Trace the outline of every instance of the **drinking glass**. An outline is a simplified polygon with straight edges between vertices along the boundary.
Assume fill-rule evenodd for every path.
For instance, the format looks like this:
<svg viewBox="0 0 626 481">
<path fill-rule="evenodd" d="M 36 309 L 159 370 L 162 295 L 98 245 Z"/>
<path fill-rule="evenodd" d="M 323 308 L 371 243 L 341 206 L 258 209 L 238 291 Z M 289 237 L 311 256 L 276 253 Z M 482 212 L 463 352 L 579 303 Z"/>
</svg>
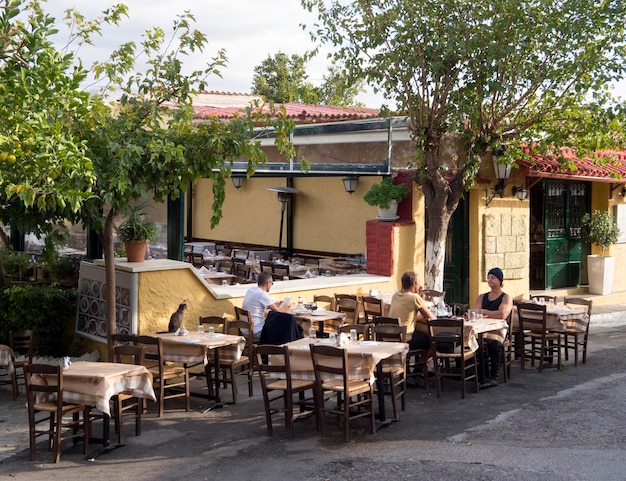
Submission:
<svg viewBox="0 0 626 481">
<path fill-rule="evenodd" d="M 309 330 L 309 339 L 313 340 L 316 339 L 316 329 L 314 327 L 310 327 Z"/>
<path fill-rule="evenodd" d="M 554 308 L 555 304 L 554 299 L 549 299 L 548 304 L 548 305 L 550 308 Z"/>
<path fill-rule="evenodd" d="M 336 333 L 330 333 L 329 336 L 330 344 L 334 346 L 338 345 L 337 344 L 337 337 Z"/>
<path fill-rule="evenodd" d="M 210 326 L 208 329 L 208 335 L 209 339 L 214 340 L 215 338 L 215 331 L 213 326 Z"/>
<path fill-rule="evenodd" d="M 358 337 L 356 329 L 351 329 L 350 332 L 350 338 L 351 342 L 355 343 L 358 341 Z"/>
<path fill-rule="evenodd" d="M 204 326 L 203 324 L 199 324 L 197 330 L 198 333 L 201 337 L 204 333 Z"/>
<path fill-rule="evenodd" d="M 475 316 L 476 320 L 481 321 L 483 320 L 484 312 L 483 314 L 483 309 L 476 309 L 475 312 L 476 312 Z"/>
<path fill-rule="evenodd" d="M 476 320 L 476 311 L 473 309 L 468 309 L 467 314 L 467 316 L 468 322 L 472 322 Z"/>
</svg>

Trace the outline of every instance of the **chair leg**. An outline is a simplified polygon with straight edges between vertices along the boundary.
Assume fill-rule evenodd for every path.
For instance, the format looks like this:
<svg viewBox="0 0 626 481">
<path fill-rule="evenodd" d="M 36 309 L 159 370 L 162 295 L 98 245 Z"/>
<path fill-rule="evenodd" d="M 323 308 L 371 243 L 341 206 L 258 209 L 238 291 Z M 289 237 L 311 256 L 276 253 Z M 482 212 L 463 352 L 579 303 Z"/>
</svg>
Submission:
<svg viewBox="0 0 626 481">
<path fill-rule="evenodd" d="M 579 343 L 578 334 L 574 334 L 574 353 L 575 367 L 579 366 L 578 365 L 578 359 Z M 566 343 L 565 347 L 566 355 L 566 361 L 567 359 L 567 353 L 568 349 L 567 344 L 567 340 Z"/>
</svg>

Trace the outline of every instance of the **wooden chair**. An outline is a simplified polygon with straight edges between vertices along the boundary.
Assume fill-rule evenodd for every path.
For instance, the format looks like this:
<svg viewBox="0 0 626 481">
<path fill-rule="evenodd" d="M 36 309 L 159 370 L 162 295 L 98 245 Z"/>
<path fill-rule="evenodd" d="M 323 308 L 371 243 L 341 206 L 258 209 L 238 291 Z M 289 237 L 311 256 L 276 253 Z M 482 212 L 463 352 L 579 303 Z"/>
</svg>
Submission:
<svg viewBox="0 0 626 481">
<path fill-rule="evenodd" d="M 374 406 L 374 389 L 368 378 L 358 379 L 348 379 L 349 366 L 347 350 L 330 346 L 311 344 L 310 348 L 315 376 L 315 400 L 318 423 L 323 437 L 326 430 L 326 414 L 331 413 L 339 416 L 343 420 L 344 440 L 349 443 L 350 435 L 350 421 L 364 417 L 370 417 L 370 429 L 372 434 L 376 432 Z M 326 403 L 328 395 L 333 395 L 337 401 L 327 408 Z M 334 379 L 328 379 L 329 374 Z"/>
<path fill-rule="evenodd" d="M 375 316 L 383 316 L 383 309 L 382 300 L 379 298 L 371 296 L 363 296 L 362 298 L 364 317 L 364 322 L 367 324 L 372 323 Z"/>
<path fill-rule="evenodd" d="M 582 363 L 585 364 L 587 357 L 587 348 L 589 333 L 589 328 L 593 301 L 577 297 L 567 297 L 563 300 L 565 304 L 585 306 L 587 308 L 586 315 L 586 327 L 583 329 L 567 328 L 563 334 L 563 345 L 566 360 L 569 360 L 569 350 L 573 350 L 575 366 L 578 366 L 579 351 L 582 351 Z"/>
<path fill-rule="evenodd" d="M 248 258 L 249 252 L 247 249 L 244 249 L 236 248 L 231 250 L 231 257 L 244 260 Z"/>
<path fill-rule="evenodd" d="M 228 333 L 228 321 L 225 317 L 215 316 L 199 316 L 199 325 L 203 326 L 205 332 L 207 332 L 208 327 L 213 327 L 215 333 Z"/>
<path fill-rule="evenodd" d="M 9 332 L 9 345 L 13 351 L 15 358 L 13 363 L 15 370 L 15 380 L 17 388 L 17 392 L 14 392 L 14 396 L 19 395 L 19 385 L 21 384 L 25 386 L 25 366 L 32 363 L 34 355 L 34 336 L 32 330 L 18 330 Z"/>
<path fill-rule="evenodd" d="M 330 296 L 326 295 L 314 295 L 313 300 L 313 302 L 317 303 L 319 309 L 320 308 L 324 308 L 328 310 L 334 310 L 334 298 Z M 324 305 L 320 305 L 321 302 Z"/>
<path fill-rule="evenodd" d="M 268 436 L 273 436 L 272 415 L 278 413 L 283 413 L 289 439 L 293 439 L 293 424 L 296 419 L 312 414 L 314 410 L 314 382 L 300 379 L 292 379 L 289 358 L 289 351 L 287 346 L 260 345 L 256 347 L 255 351 L 257 367 L 259 372 L 264 403 Z M 306 398 L 304 393 L 311 388 L 311 396 Z M 271 403 L 282 402 L 283 407 L 277 407 Z M 294 404 L 299 406 L 299 412 L 294 413 Z M 269 356 L 272 356 L 272 363 L 269 365 Z M 294 400 L 294 394 L 298 394 L 298 400 Z M 274 379 L 279 375 L 281 379 Z"/>
<path fill-rule="evenodd" d="M 259 260 L 261 271 L 263 272 L 267 272 L 271 274 L 272 273 L 272 269 L 273 263 L 270 261 L 265 261 L 261 260 L 260 262 Z"/>
<path fill-rule="evenodd" d="M 289 266 L 287 265 L 274 264 L 276 263 L 272 264 L 272 274 L 275 280 L 281 280 L 285 277 L 289 277 Z"/>
<path fill-rule="evenodd" d="M 19 394 L 16 372 L 14 368 L 11 372 L 8 367 L 8 366 L 1 366 L 0 368 L 6 372 L 2 374 L 2 379 L 0 379 L 0 385 L 10 385 L 12 390 L 12 394 L 13 400 L 16 400 Z M 12 351 L 10 353 L 11 363 L 15 366 L 15 357 Z"/>
<path fill-rule="evenodd" d="M 370 339 L 370 335 L 369 326 L 364 324 L 345 324 L 340 326 L 337 333 L 344 333 L 349 335 L 353 328 L 357 333 L 359 341 L 364 341 Z"/>
<path fill-rule="evenodd" d="M 535 365 L 535 358 L 539 357 L 539 372 L 542 372 L 545 358 L 550 356 L 556 341 L 558 357 L 558 366 L 561 366 L 561 334 L 556 332 L 549 332 L 546 325 L 547 323 L 546 305 L 541 305 L 528 302 L 528 303 L 520 302 L 517 306 L 519 328 L 524 339 L 521 351 L 521 367 L 525 370 L 525 359 L 528 352 L 531 357 L 531 366 Z M 525 349 L 528 344 L 530 346 L 530 350 Z"/>
<path fill-rule="evenodd" d="M 548 295 L 542 294 L 538 294 L 536 295 L 531 295 L 530 298 L 531 300 L 535 299 L 539 301 L 543 300 L 546 303 L 550 301 L 551 299 L 556 305 L 557 297 L 555 296 Z"/>
<path fill-rule="evenodd" d="M 55 463 L 59 463 L 61 451 L 60 446 L 62 441 L 72 439 L 75 443 L 80 437 L 83 442 L 83 453 L 87 454 L 89 438 L 89 419 L 90 407 L 82 404 L 67 403 L 63 401 L 63 386 L 62 367 L 58 365 L 28 364 L 24 368 L 27 395 L 30 447 L 30 460 L 35 462 L 37 437 L 42 436 L 48 436 L 48 450 L 54 450 Z M 36 376 L 46 376 L 45 384 L 38 384 L 32 379 Z M 40 428 L 40 423 L 46 426 Z"/>
<path fill-rule="evenodd" d="M 141 435 L 141 416 L 144 406 L 144 400 L 133 395 L 132 391 L 126 391 L 116 395 L 112 398 L 113 406 L 113 413 L 116 432 L 118 436 L 118 443 L 122 445 L 123 439 L 123 421 L 125 417 L 134 419 L 135 423 L 135 436 Z M 145 347 L 134 345 L 115 345 L 113 349 L 114 358 L 114 362 L 121 363 L 131 361 L 130 364 L 143 365 L 144 361 Z"/>
<path fill-rule="evenodd" d="M 335 310 L 346 314 L 346 323 L 359 323 L 359 304 L 356 296 L 352 297 L 343 297 L 345 296 L 337 297 L 337 294 L 335 297 Z"/>
<path fill-rule="evenodd" d="M 158 412 L 158 417 L 163 417 L 164 405 L 165 400 L 184 397 L 185 399 L 185 410 L 189 412 L 190 406 L 190 395 L 188 369 L 186 365 L 181 365 L 166 363 L 164 358 L 162 341 L 160 338 L 145 335 L 137 337 L 136 341 L 138 346 L 145 346 L 144 364 L 153 375 L 153 386 L 157 394 Z"/>
<path fill-rule="evenodd" d="M 369 338 L 374 338 L 374 334 L 373 331 L 375 326 L 382 324 L 389 324 L 400 325 L 400 319 L 396 317 L 380 316 L 374 316 L 371 323 L 368 324 L 369 330 Z"/>
<path fill-rule="evenodd" d="M 133 334 L 118 333 L 111 335 L 113 345 L 114 347 L 120 345 L 135 345 L 136 343 L 137 336 Z"/>
<path fill-rule="evenodd" d="M 254 350 L 253 323 L 246 320 L 236 319 L 228 322 L 228 328 L 231 334 L 235 331 L 236 335 L 240 335 L 246 339 L 246 345 L 239 359 L 225 360 L 224 363 L 220 359 L 220 364 L 228 365 L 228 369 L 230 376 L 229 381 L 232 387 L 233 402 L 237 403 L 237 377 L 243 375 L 247 377 L 249 397 L 253 397 L 253 375 L 255 370 L 254 355 Z"/>
<path fill-rule="evenodd" d="M 238 277 L 242 279 L 247 281 L 250 277 L 251 266 L 250 265 L 246 265 L 245 262 L 241 263 L 236 261 L 233 265 L 233 274 Z"/>
<path fill-rule="evenodd" d="M 385 394 L 389 394 L 391 397 L 394 419 L 398 419 L 397 406 L 397 400 L 401 399 L 401 407 L 402 411 L 406 411 L 406 363 L 401 367 L 394 367 L 386 365 L 383 359 L 382 373 L 383 371 L 383 387 Z M 407 342 L 406 337 L 406 326 L 402 326 L 388 323 L 380 324 L 373 327 L 373 336 L 374 340 L 382 342 Z"/>
<path fill-rule="evenodd" d="M 467 381 L 474 381 L 476 393 L 479 391 L 476 352 L 471 350 L 464 342 L 464 319 L 431 319 L 427 320 L 434 357 L 435 376 L 438 398 L 440 398 L 443 387 L 443 378 L 461 379 L 461 398 L 465 399 L 465 385 Z"/>
</svg>

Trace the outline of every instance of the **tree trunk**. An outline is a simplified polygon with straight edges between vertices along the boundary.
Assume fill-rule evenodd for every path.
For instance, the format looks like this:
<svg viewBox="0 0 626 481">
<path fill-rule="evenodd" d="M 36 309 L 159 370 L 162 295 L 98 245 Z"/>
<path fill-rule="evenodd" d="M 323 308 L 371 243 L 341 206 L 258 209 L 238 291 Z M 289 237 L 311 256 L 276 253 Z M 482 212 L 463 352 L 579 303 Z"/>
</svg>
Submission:
<svg viewBox="0 0 626 481">
<path fill-rule="evenodd" d="M 104 252 L 105 266 L 105 280 L 106 284 L 104 294 L 106 305 L 107 331 L 108 360 L 112 361 L 113 357 L 113 348 L 112 335 L 117 332 L 117 325 L 116 318 L 117 312 L 115 300 L 116 283 L 115 282 L 115 265 L 113 235 L 113 222 L 117 212 L 112 210 L 108 214 L 106 220 L 102 239 Z"/>
</svg>

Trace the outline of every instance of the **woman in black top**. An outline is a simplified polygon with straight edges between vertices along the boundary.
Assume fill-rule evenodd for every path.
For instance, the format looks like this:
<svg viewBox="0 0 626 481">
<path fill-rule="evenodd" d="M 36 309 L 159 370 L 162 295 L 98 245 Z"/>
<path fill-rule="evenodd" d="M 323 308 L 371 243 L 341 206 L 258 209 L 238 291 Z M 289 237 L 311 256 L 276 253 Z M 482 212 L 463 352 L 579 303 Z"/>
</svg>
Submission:
<svg viewBox="0 0 626 481">
<path fill-rule="evenodd" d="M 509 316 L 513 306 L 511 297 L 502 291 L 503 277 L 503 273 L 500 268 L 494 267 L 488 273 L 487 278 L 487 282 L 490 288 L 489 292 L 478 296 L 474 308 L 483 310 L 483 315 L 488 318 L 505 319 Z M 487 348 L 489 355 L 490 361 L 489 384 L 497 384 L 503 349 L 502 343 L 495 339 L 490 339 L 488 334 L 484 334 L 487 339 Z"/>
</svg>

